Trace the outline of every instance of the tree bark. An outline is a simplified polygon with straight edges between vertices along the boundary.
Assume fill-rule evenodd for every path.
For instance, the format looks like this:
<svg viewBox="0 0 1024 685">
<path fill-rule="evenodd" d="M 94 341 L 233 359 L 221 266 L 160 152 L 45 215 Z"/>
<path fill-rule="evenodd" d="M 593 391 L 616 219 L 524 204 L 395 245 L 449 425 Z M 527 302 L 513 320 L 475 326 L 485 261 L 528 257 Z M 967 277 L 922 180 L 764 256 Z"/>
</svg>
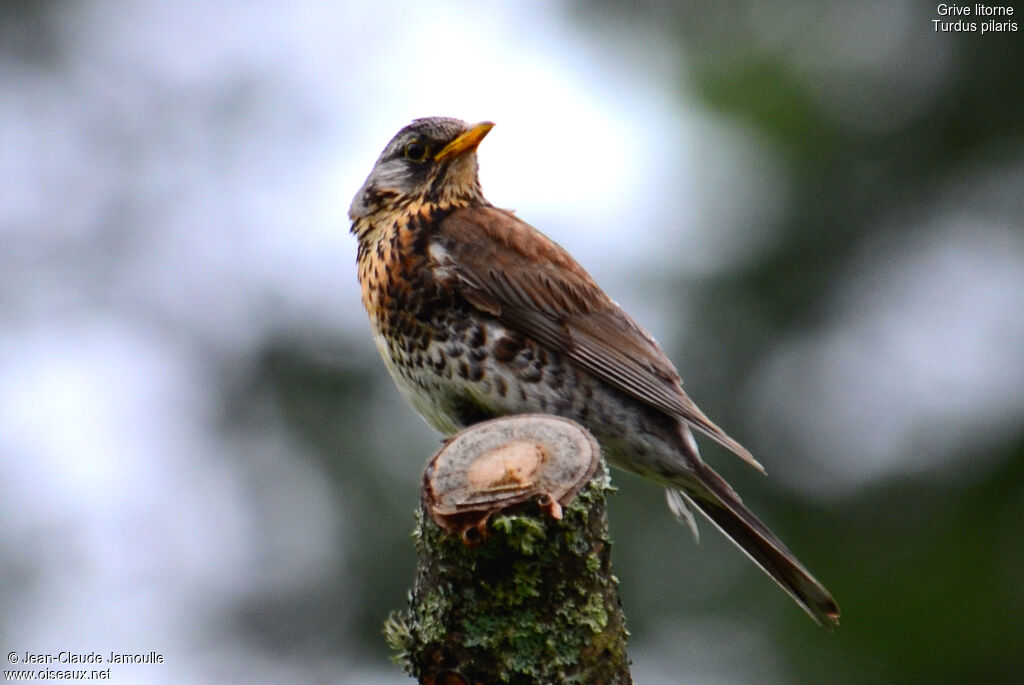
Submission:
<svg viewBox="0 0 1024 685">
<path fill-rule="evenodd" d="M 578 424 L 549 415 L 522 415 L 477 424 L 450 439 L 432 459 L 425 472 L 416 535 L 418 569 L 408 610 L 390 615 L 384 630 L 388 640 L 397 653 L 396 660 L 421 683 L 436 685 L 572 683 L 631 684 L 626 649 L 626 631 L 611 563 L 604 495 L 611 489 L 597 442 Z"/>
</svg>

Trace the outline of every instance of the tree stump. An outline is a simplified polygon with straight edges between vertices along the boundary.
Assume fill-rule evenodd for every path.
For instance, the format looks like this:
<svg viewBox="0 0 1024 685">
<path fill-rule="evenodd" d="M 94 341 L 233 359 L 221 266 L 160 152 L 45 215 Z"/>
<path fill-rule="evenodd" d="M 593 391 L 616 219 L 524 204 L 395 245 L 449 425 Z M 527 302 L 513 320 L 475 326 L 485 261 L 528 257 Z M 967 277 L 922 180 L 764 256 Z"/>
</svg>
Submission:
<svg viewBox="0 0 1024 685">
<path fill-rule="evenodd" d="M 408 609 L 390 616 L 384 630 L 400 664 L 421 683 L 436 685 L 572 683 L 631 684 L 626 651 L 626 631 L 612 568 L 604 495 L 611 489 L 597 442 L 585 429 L 571 421 L 548 415 L 519 415 L 477 424 L 452 437 L 433 457 L 425 470 L 415 538 L 418 556 L 417 574 Z"/>
</svg>

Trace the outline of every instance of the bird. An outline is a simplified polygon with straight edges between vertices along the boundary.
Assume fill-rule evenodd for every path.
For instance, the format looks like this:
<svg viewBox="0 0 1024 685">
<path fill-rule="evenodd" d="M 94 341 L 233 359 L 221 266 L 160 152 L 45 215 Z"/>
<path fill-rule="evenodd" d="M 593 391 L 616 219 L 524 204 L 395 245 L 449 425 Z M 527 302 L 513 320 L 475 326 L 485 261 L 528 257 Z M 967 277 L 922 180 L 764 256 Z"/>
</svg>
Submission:
<svg viewBox="0 0 1024 685">
<path fill-rule="evenodd" d="M 654 338 L 610 297 L 565 249 L 510 211 L 496 207 L 486 200 L 479 181 L 477 147 L 495 125 L 488 121 L 472 124 L 449 116 L 413 119 L 388 142 L 350 206 L 351 231 L 357 241 L 357 273 L 375 344 L 402 397 L 432 426 L 446 436 L 485 420 L 511 414 L 546 413 L 574 420 L 595 435 L 609 464 L 665 486 L 670 510 L 696 534 L 695 510 L 708 519 L 766 573 L 817 623 L 829 630 L 838 624 L 839 606 L 829 592 L 742 502 L 731 486 L 701 459 L 693 431 L 698 431 L 764 472 L 749 451 L 712 422 L 684 392 L 679 374 Z"/>
</svg>

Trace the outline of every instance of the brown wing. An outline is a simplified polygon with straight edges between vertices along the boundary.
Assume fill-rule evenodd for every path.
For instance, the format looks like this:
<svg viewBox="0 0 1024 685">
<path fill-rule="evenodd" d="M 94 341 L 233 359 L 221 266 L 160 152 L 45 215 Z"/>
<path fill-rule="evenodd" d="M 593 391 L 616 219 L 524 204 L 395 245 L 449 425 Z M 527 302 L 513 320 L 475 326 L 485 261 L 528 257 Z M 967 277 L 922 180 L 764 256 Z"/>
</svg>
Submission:
<svg viewBox="0 0 1024 685">
<path fill-rule="evenodd" d="M 761 466 L 746 449 L 709 420 L 682 390 L 680 377 L 655 340 L 605 293 L 566 251 L 508 211 L 487 207 L 471 207 L 457 210 L 441 222 L 438 239 L 445 270 L 453 275 L 461 294 L 475 306 L 550 349 L 560 351 L 584 369 L 618 389 L 693 426 L 763 471 Z"/>
</svg>

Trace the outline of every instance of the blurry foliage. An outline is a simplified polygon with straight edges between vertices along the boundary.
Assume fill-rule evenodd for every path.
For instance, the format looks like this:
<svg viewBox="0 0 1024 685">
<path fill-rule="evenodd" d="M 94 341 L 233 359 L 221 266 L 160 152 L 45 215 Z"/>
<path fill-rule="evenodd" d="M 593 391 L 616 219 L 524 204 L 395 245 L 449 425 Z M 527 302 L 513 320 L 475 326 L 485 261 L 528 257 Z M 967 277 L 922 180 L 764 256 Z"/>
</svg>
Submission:
<svg viewBox="0 0 1024 685">
<path fill-rule="evenodd" d="M 48 22 L 53 3 L 42 0 L 0 0 L 0 63 L 17 62 L 42 66 L 50 65 L 56 58 L 58 42 Z"/>
<path fill-rule="evenodd" d="M 326 636 L 338 641 L 350 637 L 353 624 L 362 644 L 332 645 L 347 650 L 374 649 L 387 652 L 380 635 L 383 618 L 388 612 L 405 603 L 415 559 L 411 538 L 413 504 L 418 496 L 419 464 L 424 463 L 430 453 L 409 456 L 409 487 L 399 489 L 385 467 L 393 456 L 381 454 L 381 442 L 368 427 L 381 424 L 379 411 L 395 406 L 379 398 L 380 392 L 391 392 L 390 386 L 382 388 L 380 376 L 370 364 L 349 365 L 349 361 L 360 356 L 355 350 L 343 347 L 338 349 L 292 339 L 271 345 L 262 356 L 254 386 L 243 389 L 234 407 L 242 413 L 232 420 L 247 422 L 246 410 L 253 406 L 251 394 L 265 393 L 272 397 L 293 434 L 318 456 L 346 504 L 345 511 L 364 514 L 356 519 L 342 521 L 348 549 L 347 563 L 304 599 L 315 606 L 298 605 L 305 617 L 306 629 L 313 625 L 318 633 L 312 637 L 299 630 L 300 643 L 308 637 L 320 647 Z M 253 633 L 278 646 L 289 641 L 278 633 L 279 618 L 251 622 Z M 356 599 L 341 610 L 331 601 L 339 596 Z M 419 421 L 414 415 L 395 416 L 396 421 Z"/>
</svg>

